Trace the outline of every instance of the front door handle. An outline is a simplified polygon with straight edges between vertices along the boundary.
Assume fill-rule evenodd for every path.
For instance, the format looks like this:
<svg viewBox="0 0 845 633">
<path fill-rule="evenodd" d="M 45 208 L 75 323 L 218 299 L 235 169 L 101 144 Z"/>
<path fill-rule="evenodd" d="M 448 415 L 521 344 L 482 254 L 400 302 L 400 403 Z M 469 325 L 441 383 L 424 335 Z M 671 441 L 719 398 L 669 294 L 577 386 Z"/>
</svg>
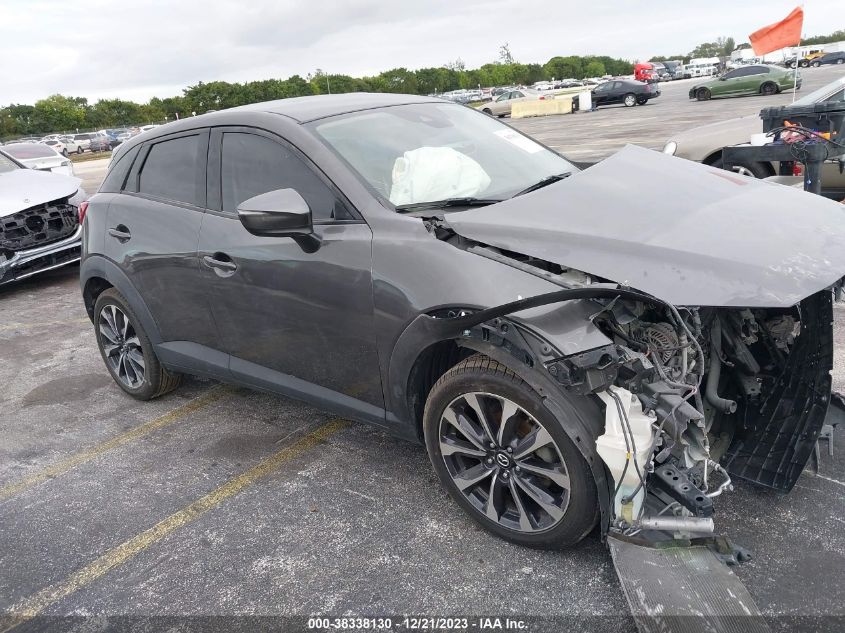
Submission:
<svg viewBox="0 0 845 633">
<path fill-rule="evenodd" d="M 108 233 L 113 237 L 117 238 L 121 242 L 126 242 L 131 238 L 131 234 L 129 230 L 125 225 L 120 224 L 115 227 L 108 229 Z"/>
<path fill-rule="evenodd" d="M 232 274 L 237 270 L 237 266 L 227 254 L 218 252 L 210 256 L 207 255 L 202 257 L 203 264 L 214 270 L 219 275 L 224 276 L 228 276 Z"/>
</svg>

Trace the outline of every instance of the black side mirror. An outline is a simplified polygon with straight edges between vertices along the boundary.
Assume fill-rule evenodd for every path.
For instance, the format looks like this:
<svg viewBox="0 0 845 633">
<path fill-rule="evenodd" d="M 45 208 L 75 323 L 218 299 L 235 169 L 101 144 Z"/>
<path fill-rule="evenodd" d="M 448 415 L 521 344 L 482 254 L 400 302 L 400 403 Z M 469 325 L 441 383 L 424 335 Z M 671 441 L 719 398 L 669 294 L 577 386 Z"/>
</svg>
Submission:
<svg viewBox="0 0 845 633">
<path fill-rule="evenodd" d="M 728 78 L 724 76 L 720 76 L 722 77 L 719 77 L 720 82 L 721 81 L 724 81 Z"/>
<path fill-rule="evenodd" d="M 237 209 L 240 222 L 253 235 L 268 237 L 292 237 L 307 253 L 319 249 L 320 239 L 313 234 L 313 228 L 311 211 L 307 203 L 297 191 L 288 188 L 271 191 L 248 199 L 239 204 Z"/>
</svg>

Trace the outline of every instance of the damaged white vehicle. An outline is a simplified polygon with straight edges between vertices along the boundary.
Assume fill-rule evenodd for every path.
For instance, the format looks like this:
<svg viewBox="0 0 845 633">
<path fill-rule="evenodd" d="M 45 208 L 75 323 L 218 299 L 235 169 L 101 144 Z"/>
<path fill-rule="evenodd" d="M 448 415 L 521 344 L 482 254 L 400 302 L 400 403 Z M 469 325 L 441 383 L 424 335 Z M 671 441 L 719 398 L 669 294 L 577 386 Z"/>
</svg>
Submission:
<svg viewBox="0 0 845 633">
<path fill-rule="evenodd" d="M 80 260 L 82 232 L 79 215 L 80 206 L 86 197 L 78 178 L 28 168 L 4 152 L 0 151 L 0 285 L 8 283 Z"/>
</svg>

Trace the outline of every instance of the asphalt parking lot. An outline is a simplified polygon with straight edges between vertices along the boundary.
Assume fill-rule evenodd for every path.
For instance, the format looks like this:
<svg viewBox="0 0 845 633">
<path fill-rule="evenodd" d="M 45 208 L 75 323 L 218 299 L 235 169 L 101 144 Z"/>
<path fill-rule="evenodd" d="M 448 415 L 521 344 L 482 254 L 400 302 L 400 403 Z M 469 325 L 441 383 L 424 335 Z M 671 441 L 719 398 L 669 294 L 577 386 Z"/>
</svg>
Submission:
<svg viewBox="0 0 845 633">
<path fill-rule="evenodd" d="M 702 102 L 688 99 L 689 87 L 702 80 L 691 79 L 659 84 L 662 94 L 645 105 L 630 108 L 620 105 L 602 107 L 594 112 L 580 112 L 568 116 L 519 119 L 511 121 L 512 125 L 575 160 L 590 162 L 605 158 L 628 143 L 660 150 L 673 133 L 727 118 L 757 114 L 765 107 L 790 104 L 794 98 L 791 90 L 769 97 L 760 96 L 719 99 Z M 798 98 L 842 76 L 842 71 L 833 65 L 799 70 L 803 80 Z"/>
<path fill-rule="evenodd" d="M 80 298 L 75 265 L 0 290 L 0 550 L 0 608 L 29 616 L 192 615 L 435 615 L 593 616 L 567 624 L 567 630 L 634 631 L 609 557 L 595 532 L 576 549 L 555 553 L 528 550 L 498 540 L 473 525 L 440 489 L 423 448 L 396 440 L 364 425 L 343 421 L 294 401 L 190 378 L 175 393 L 148 403 L 135 402 L 113 384 L 101 360 Z M 836 431 L 833 458 L 823 443 L 819 476 L 806 471 L 791 494 L 784 496 L 742 485 L 717 501 L 717 530 L 754 552 L 756 558 L 735 570 L 775 628 L 786 629 L 796 621 L 835 632 L 845 614 L 845 429 Z M 687 103 L 688 81 L 663 86 L 663 96 L 646 106 L 513 122 L 518 127 L 579 160 L 599 159 L 628 141 L 659 149 L 670 131 L 792 100 L 790 95 Z M 845 389 L 845 307 L 837 307 L 835 388 Z M 76 165 L 87 191 L 94 192 L 104 174 L 104 160 Z M 826 69 L 807 69 L 802 94 L 826 83 L 836 74 Z M 0 631 L 27 622 L 0 618 Z M 67 626 L 88 631 L 90 622 L 80 621 Z"/>
</svg>

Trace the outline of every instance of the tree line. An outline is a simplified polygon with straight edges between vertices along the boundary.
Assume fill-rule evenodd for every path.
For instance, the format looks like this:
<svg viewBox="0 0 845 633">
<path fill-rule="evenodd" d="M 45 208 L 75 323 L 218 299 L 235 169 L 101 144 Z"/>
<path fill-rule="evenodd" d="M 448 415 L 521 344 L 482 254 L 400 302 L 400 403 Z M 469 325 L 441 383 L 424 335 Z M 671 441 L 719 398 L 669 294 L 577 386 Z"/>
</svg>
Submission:
<svg viewBox="0 0 845 633">
<path fill-rule="evenodd" d="M 103 99 L 90 104 L 86 98 L 56 94 L 31 104 L 13 104 L 0 108 L 0 139 L 60 132 L 72 132 L 168 121 L 193 115 L 258 102 L 299 96 L 362 91 L 427 95 L 461 89 L 521 84 L 526 85 L 545 80 L 631 74 L 634 66 L 630 61 L 604 56 L 555 56 L 544 64 L 515 62 L 506 43 L 500 49 L 500 60 L 471 70 L 459 59 L 439 67 L 417 69 L 395 68 L 371 77 L 354 77 L 347 75 L 327 73 L 319 69 L 305 78 L 295 75 L 286 79 L 268 79 L 241 83 L 220 81 L 201 82 L 183 89 L 183 95 L 163 99 L 155 97 L 142 104 L 120 99 Z"/>
<path fill-rule="evenodd" d="M 499 60 L 468 70 L 460 58 L 442 66 L 416 69 L 394 68 L 369 78 L 327 73 L 320 69 L 304 78 L 298 75 L 283 79 L 270 79 L 239 83 L 221 81 L 201 82 L 183 89 L 181 96 L 162 98 L 155 97 L 142 104 L 120 99 L 103 99 L 91 104 L 86 98 L 55 94 L 32 104 L 13 104 L 0 108 L 0 140 L 56 132 L 71 132 L 170 121 L 176 118 L 258 102 L 300 96 L 361 91 L 402 93 L 422 95 L 482 87 L 531 84 L 543 80 L 625 75 L 633 73 L 632 61 L 604 56 L 554 56 L 544 64 L 516 62 L 506 42 L 499 49 Z M 735 49 L 733 37 L 720 37 L 715 41 L 700 44 L 687 54 L 652 57 L 650 61 L 681 60 L 685 63 L 696 57 L 727 56 Z M 804 38 L 802 46 L 845 40 L 845 29 L 827 35 Z"/>
</svg>

